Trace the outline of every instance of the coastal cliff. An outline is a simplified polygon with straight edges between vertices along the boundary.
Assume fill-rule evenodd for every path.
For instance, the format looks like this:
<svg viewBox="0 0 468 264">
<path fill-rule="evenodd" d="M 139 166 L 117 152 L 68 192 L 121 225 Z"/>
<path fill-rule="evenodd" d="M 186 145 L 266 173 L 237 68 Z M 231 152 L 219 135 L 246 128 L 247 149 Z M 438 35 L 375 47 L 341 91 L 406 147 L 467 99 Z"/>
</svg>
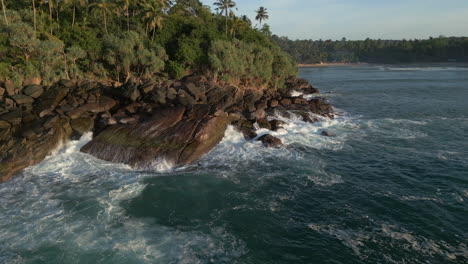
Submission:
<svg viewBox="0 0 468 264">
<path fill-rule="evenodd" d="M 21 87 L 17 87 L 6 81 L 0 91 L 0 181 L 6 181 L 27 167 L 38 163 L 69 139 L 77 139 L 86 132 L 93 132 L 93 140 L 84 146 L 81 151 L 107 161 L 128 164 L 137 169 L 151 169 L 154 163 L 163 160 L 174 166 L 181 166 L 192 163 L 208 152 L 221 141 L 227 126 L 231 124 L 244 134 L 247 139 L 256 139 L 262 141 L 266 147 L 274 147 L 282 144 L 281 140 L 268 135 L 257 138 L 254 127 L 261 127 L 273 130 L 281 128 L 281 122 L 271 118 L 275 112 L 294 112 L 310 123 L 316 121 L 310 113 L 333 118 L 333 109 L 324 99 L 313 97 L 309 100 L 302 96 L 308 94 L 317 94 L 318 90 L 309 85 L 307 81 L 295 78 L 288 79 L 282 89 L 256 89 L 234 86 L 221 83 L 202 75 L 191 75 L 179 81 L 144 82 L 133 80 L 121 85 L 107 85 L 96 82 L 63 80 L 48 86 L 33 84 Z M 302 95 L 293 97 L 294 92 Z"/>
</svg>

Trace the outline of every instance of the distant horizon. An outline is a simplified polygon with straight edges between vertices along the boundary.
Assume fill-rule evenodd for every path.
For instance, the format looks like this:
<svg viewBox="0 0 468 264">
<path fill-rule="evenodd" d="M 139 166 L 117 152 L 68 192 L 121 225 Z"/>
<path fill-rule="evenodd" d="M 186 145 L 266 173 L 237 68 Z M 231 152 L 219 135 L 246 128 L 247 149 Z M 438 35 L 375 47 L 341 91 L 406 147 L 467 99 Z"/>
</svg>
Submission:
<svg viewBox="0 0 468 264">
<path fill-rule="evenodd" d="M 374 40 L 391 41 L 401 41 L 405 40 L 409 41 L 420 40 L 427 40 L 431 38 L 435 39 L 436 38 L 442 37 L 449 38 L 468 38 L 468 35 L 460 36 L 447 36 L 441 35 L 439 36 L 432 36 L 424 38 L 413 38 L 409 39 L 404 38 L 400 39 L 392 39 L 374 38 L 370 38 L 368 39 Z M 344 38 L 336 39 L 294 39 L 289 37 L 287 38 L 294 41 L 299 40 L 310 41 L 308 40 L 315 41 L 321 41 L 319 40 L 326 41 L 330 41 L 328 40 L 335 41 L 340 41 Z M 346 41 L 364 41 L 368 38 L 360 39 L 350 39 L 346 38 Z M 275 35 L 279 37 L 286 37 L 288 36 L 283 36 L 276 34 L 273 31 L 273 35 Z"/>
<path fill-rule="evenodd" d="M 259 24 L 255 20 L 255 10 L 263 5 L 268 11 L 271 19 L 265 22 L 270 25 L 272 33 L 279 36 L 285 36 L 293 40 L 340 40 L 344 37 L 348 40 L 380 39 L 384 40 L 423 39 L 436 38 L 442 35 L 449 37 L 468 37 L 468 0 L 449 0 L 445 1 L 431 0 L 395 0 L 391 1 L 353 0 L 235 0 L 239 9 L 234 11 L 238 15 L 247 15 L 252 21 L 254 25 Z M 200 0 L 204 4 L 210 6 L 214 12 L 213 4 L 216 0 Z"/>
</svg>

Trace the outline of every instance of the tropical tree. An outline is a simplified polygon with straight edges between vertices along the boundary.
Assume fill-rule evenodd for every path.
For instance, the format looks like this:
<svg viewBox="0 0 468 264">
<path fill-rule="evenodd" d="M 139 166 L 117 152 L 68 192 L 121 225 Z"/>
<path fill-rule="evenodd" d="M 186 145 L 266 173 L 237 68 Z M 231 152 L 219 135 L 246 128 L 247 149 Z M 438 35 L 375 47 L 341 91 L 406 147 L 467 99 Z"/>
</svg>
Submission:
<svg viewBox="0 0 468 264">
<path fill-rule="evenodd" d="M 262 7 L 261 7 L 255 12 L 257 13 L 256 20 L 259 21 L 260 25 L 260 29 L 262 25 L 262 22 L 268 20 L 269 18 L 269 16 L 266 8 Z"/>
<path fill-rule="evenodd" d="M 105 0 L 101 0 L 100 2 L 94 3 L 90 5 L 91 11 L 94 16 L 99 17 L 103 17 L 104 21 L 104 25 L 105 31 L 108 35 L 107 20 L 107 16 L 110 16 L 115 13 L 116 7 L 115 3 L 108 2 Z"/>
<path fill-rule="evenodd" d="M 118 3 L 121 8 L 125 11 L 126 19 L 127 17 L 127 31 L 130 31 L 130 24 L 129 13 L 129 9 L 131 2 L 131 0 L 119 0 Z"/>
<path fill-rule="evenodd" d="M 76 11 L 77 7 L 82 7 L 86 4 L 85 0 L 67 0 L 65 1 L 70 1 L 70 3 L 72 6 L 72 27 L 74 27 L 76 19 Z"/>
<path fill-rule="evenodd" d="M 7 24 L 8 26 L 8 21 L 6 13 L 6 8 L 4 2 L 4 0 L 1 0 L 3 13 L 6 26 Z"/>
<path fill-rule="evenodd" d="M 233 0 L 218 0 L 213 4 L 218 7 L 215 10 L 219 12 L 219 14 L 223 14 L 224 13 L 225 18 L 226 32 L 226 36 L 228 33 L 228 17 L 230 16 L 234 17 L 235 15 L 233 11 L 233 9 L 236 9 L 237 11 L 236 4 Z"/>
<path fill-rule="evenodd" d="M 148 2 L 142 4 L 143 10 L 144 10 L 141 16 L 141 20 L 146 26 L 145 31 L 148 35 L 151 31 L 152 33 L 152 41 L 154 38 L 156 29 L 158 28 L 162 28 L 162 23 L 164 14 L 162 10 L 163 9 L 166 2 L 167 1 L 161 0 Z"/>
<path fill-rule="evenodd" d="M 36 13 L 36 9 L 35 0 L 32 0 L 33 14 L 34 32 L 35 31 L 37 30 Z"/>
</svg>

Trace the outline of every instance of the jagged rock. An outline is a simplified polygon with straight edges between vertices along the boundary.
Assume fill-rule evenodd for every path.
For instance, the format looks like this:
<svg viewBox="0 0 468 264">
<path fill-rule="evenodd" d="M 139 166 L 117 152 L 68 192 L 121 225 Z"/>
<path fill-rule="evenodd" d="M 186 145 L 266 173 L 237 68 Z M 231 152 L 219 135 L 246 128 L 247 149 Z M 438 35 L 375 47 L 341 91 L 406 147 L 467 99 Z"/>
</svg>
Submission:
<svg viewBox="0 0 468 264">
<path fill-rule="evenodd" d="M 79 139 L 83 134 L 87 132 L 91 132 L 94 126 L 94 117 L 84 117 L 80 118 L 74 119 L 70 121 L 70 125 L 72 129 L 73 133 L 72 134 L 72 139 Z"/>
<path fill-rule="evenodd" d="M 11 124 L 9 122 L 2 120 L 0 120 L 0 129 L 7 129 L 11 128 Z"/>
<path fill-rule="evenodd" d="M 11 96 L 15 95 L 16 93 L 16 88 L 12 81 L 10 80 L 6 80 L 8 81 L 5 81 L 4 85 L 6 89 L 8 95 Z"/>
<path fill-rule="evenodd" d="M 24 94 L 33 98 L 38 98 L 44 91 L 44 89 L 39 85 L 33 85 L 35 84 L 27 86 L 23 89 L 23 94 Z"/>
<path fill-rule="evenodd" d="M 185 90 L 191 94 L 196 102 L 201 102 L 206 103 L 207 97 L 206 99 L 205 93 L 205 91 L 204 87 L 200 86 L 196 86 L 196 85 L 192 83 L 189 83 L 185 85 Z"/>
<path fill-rule="evenodd" d="M 170 100 L 174 100 L 177 96 L 177 91 L 173 88 L 169 88 L 167 91 L 167 99 Z"/>
<path fill-rule="evenodd" d="M 63 79 L 59 81 L 58 84 L 60 86 L 68 88 L 71 88 L 75 86 L 75 82 L 71 81 L 72 80 Z"/>
<path fill-rule="evenodd" d="M 5 98 L 5 105 L 6 109 L 10 109 L 15 107 L 15 103 L 12 99 L 8 98 Z"/>
<path fill-rule="evenodd" d="M 257 140 L 262 142 L 265 147 L 278 147 L 282 145 L 283 145 L 282 140 L 269 134 L 267 134 L 258 138 Z"/>
<path fill-rule="evenodd" d="M 161 89 L 157 89 L 153 94 L 152 99 L 155 103 L 160 104 L 166 104 L 167 90 Z"/>
<path fill-rule="evenodd" d="M 218 87 L 220 86 L 216 86 L 206 93 L 208 94 L 206 95 L 208 104 L 212 104 L 212 105 L 216 106 L 217 109 L 225 109 L 231 106 L 236 103 L 237 98 L 236 95 L 237 88 L 232 86 L 226 88 Z"/>
<path fill-rule="evenodd" d="M 306 99 L 300 98 L 296 98 L 293 100 L 293 104 L 308 104 L 308 101 Z"/>
<path fill-rule="evenodd" d="M 307 94 L 317 94 L 321 92 L 318 89 L 311 86 L 310 86 L 304 89 L 303 90 L 304 93 Z"/>
<path fill-rule="evenodd" d="M 99 158 L 110 161 L 128 164 L 138 168 L 150 168 L 155 161 L 164 159 L 176 165 L 182 165 L 190 163 L 203 155 L 218 143 L 222 138 L 227 125 L 227 118 L 204 115 L 208 113 L 203 106 L 195 106 L 187 114 L 192 117 L 203 118 L 199 119 L 193 119 L 189 117 L 184 118 L 185 108 L 181 107 L 166 108 L 156 111 L 152 119 L 142 123 L 136 124 L 123 124 L 107 127 L 90 142 L 82 148 L 83 152 L 89 153 Z"/>
<path fill-rule="evenodd" d="M 28 78 L 24 80 L 23 85 L 23 86 L 27 87 L 25 86 L 34 85 L 40 85 L 42 81 L 40 77 L 30 77 L 32 78 Z"/>
<path fill-rule="evenodd" d="M 138 119 L 137 117 L 126 117 L 121 119 L 118 121 L 122 124 L 126 124 L 135 123 L 139 120 Z"/>
<path fill-rule="evenodd" d="M 230 115 L 222 110 L 217 110 L 214 114 L 214 116 L 219 117 L 227 117 Z"/>
<path fill-rule="evenodd" d="M 5 88 L 1 87 L 0 88 L 0 98 L 3 96 L 6 90 Z"/>
<path fill-rule="evenodd" d="M 257 121 L 256 122 L 259 128 L 264 128 L 270 130 L 271 130 L 271 125 L 269 121 L 265 118 L 261 118 L 263 119 L 257 119 Z"/>
<path fill-rule="evenodd" d="M 141 95 L 139 90 L 138 90 L 137 86 L 132 84 L 128 84 L 123 86 L 123 95 L 127 98 L 133 102 L 135 102 L 139 99 Z"/>
<path fill-rule="evenodd" d="M 327 137 L 333 137 L 334 135 L 327 131 L 322 131 L 321 135 Z"/>
<path fill-rule="evenodd" d="M 267 104 L 264 102 L 259 102 L 261 103 L 257 103 L 255 107 L 256 107 L 257 110 L 263 110 L 267 108 Z"/>
<path fill-rule="evenodd" d="M 118 103 L 113 99 L 106 96 L 102 96 L 101 98 L 100 96 L 99 102 L 89 103 L 86 104 L 82 106 L 67 113 L 68 116 L 73 119 L 77 118 L 82 114 L 85 112 L 97 113 L 109 111 L 112 108 Z"/>
<path fill-rule="evenodd" d="M 250 113 L 249 119 L 251 120 L 254 120 L 265 119 L 267 115 L 266 114 L 265 110 L 261 109 L 259 110 L 254 111 L 256 112 Z"/>
<path fill-rule="evenodd" d="M 272 100 L 269 102 L 269 106 L 273 108 L 278 106 L 279 104 L 278 100 Z"/>
<path fill-rule="evenodd" d="M 250 140 L 255 138 L 256 136 L 257 138 L 257 133 L 253 129 L 245 127 L 242 127 L 238 129 L 243 135 L 246 140 Z"/>
<path fill-rule="evenodd" d="M 54 127 L 50 128 L 49 132 L 39 137 L 32 137 L 28 140 L 10 140 L 7 144 L 0 146 L 1 153 L 9 153 L 3 156 L 0 165 L 0 182 L 6 181 L 8 179 L 25 168 L 36 164 L 43 160 L 48 155 L 58 146 L 64 141 L 68 139 L 72 133 L 67 120 L 65 119 L 60 119 Z M 25 134 L 28 136 L 32 135 L 30 131 Z M 36 133 L 33 130 L 32 133 Z"/>
<path fill-rule="evenodd" d="M 32 97 L 24 95 L 16 94 L 17 95 L 12 95 L 11 97 L 16 103 L 20 105 L 25 104 L 30 104 L 34 102 L 34 99 Z"/>
<path fill-rule="evenodd" d="M 18 125 L 22 122 L 23 112 L 20 110 L 16 110 L 2 115 L 0 116 L 0 120 L 1 120 L 5 121 L 14 126 Z"/>
<path fill-rule="evenodd" d="M 40 117 L 42 117 L 50 114 L 67 95 L 70 89 L 56 85 L 51 87 L 47 90 L 36 100 L 37 104 L 34 110 L 37 112 Z"/>
<path fill-rule="evenodd" d="M 186 91 L 184 90 L 179 90 L 177 97 L 180 104 L 184 105 L 185 106 L 192 105 L 196 103 L 195 99 Z"/>
<path fill-rule="evenodd" d="M 280 120 L 272 120 L 270 121 L 271 129 L 271 130 L 276 131 L 282 128 L 284 128 L 284 124 L 286 124 L 286 123 Z"/>
<path fill-rule="evenodd" d="M 155 83 L 153 82 L 149 82 L 151 83 L 142 84 L 144 85 L 140 86 L 140 90 L 145 94 L 147 94 L 151 92 L 151 90 L 152 92 L 155 86 Z"/>
<path fill-rule="evenodd" d="M 287 106 L 291 105 L 291 99 L 285 98 L 286 99 L 282 99 L 280 102 L 282 106 Z"/>
</svg>

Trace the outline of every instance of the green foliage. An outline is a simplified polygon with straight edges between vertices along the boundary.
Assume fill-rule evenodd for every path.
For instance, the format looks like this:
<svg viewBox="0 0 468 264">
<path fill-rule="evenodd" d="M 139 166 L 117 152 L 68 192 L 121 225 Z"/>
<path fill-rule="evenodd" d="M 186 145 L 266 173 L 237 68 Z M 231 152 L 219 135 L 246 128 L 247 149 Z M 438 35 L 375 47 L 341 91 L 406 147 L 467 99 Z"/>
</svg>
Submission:
<svg viewBox="0 0 468 264">
<path fill-rule="evenodd" d="M 247 85 L 252 84 L 263 86 L 269 84 L 277 85 L 278 81 L 284 81 L 286 78 L 297 75 L 297 71 L 295 65 L 287 54 L 283 52 L 278 48 L 273 48 L 269 49 L 255 43 L 248 43 L 241 41 L 228 41 L 218 40 L 213 43 L 208 56 L 213 72 L 223 80 L 229 82 L 234 82 Z"/>
<path fill-rule="evenodd" d="M 216 5 L 220 13 L 213 13 L 198 0 L 179 0 L 175 1 L 161 0 L 93 0 L 35 1 L 35 11 L 32 7 L 32 0 L 6 1 L 9 26 L 0 22 L 0 79 L 13 79 L 19 81 L 28 77 L 41 77 L 45 84 L 61 78 L 77 79 L 82 78 L 109 79 L 123 81 L 133 78 L 152 79 L 168 76 L 179 79 L 188 73 L 214 74 L 226 81 L 258 86 L 276 85 L 286 78 L 297 73 L 290 57 L 283 53 L 271 39 L 268 25 L 260 29 L 253 28 L 249 19 L 245 17 L 237 18 L 233 12 L 237 10 L 235 0 L 219 0 Z M 265 8 L 263 9 L 261 23 L 269 18 Z"/>
<path fill-rule="evenodd" d="M 185 70 L 182 65 L 177 62 L 173 61 L 169 61 L 166 67 L 166 71 L 167 71 L 171 78 L 177 79 L 177 80 L 182 78 L 185 74 Z"/>
</svg>

